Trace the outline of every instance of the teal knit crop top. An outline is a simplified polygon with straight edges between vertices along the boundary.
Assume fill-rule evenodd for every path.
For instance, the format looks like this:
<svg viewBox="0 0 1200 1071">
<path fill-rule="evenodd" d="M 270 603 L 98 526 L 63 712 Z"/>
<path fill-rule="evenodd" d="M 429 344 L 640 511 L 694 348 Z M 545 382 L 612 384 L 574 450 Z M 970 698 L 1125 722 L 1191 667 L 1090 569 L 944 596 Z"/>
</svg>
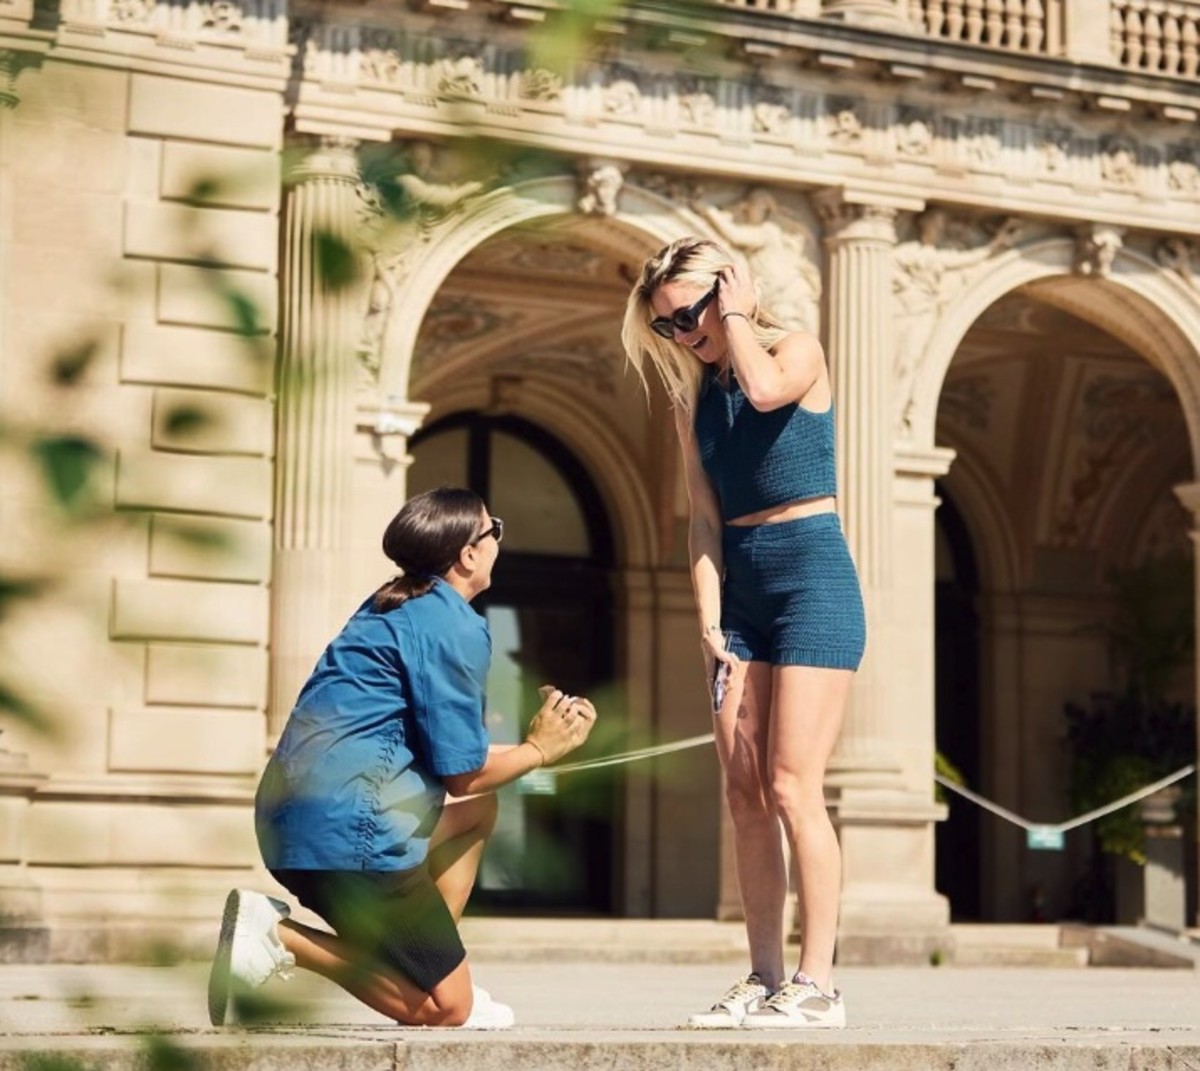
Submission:
<svg viewBox="0 0 1200 1071">
<path fill-rule="evenodd" d="M 835 441 L 833 408 L 815 413 L 794 402 L 769 412 L 758 412 L 749 402 L 734 378 L 728 390 L 721 386 L 711 365 L 704 377 L 694 417 L 694 429 L 701 462 L 719 497 L 722 519 L 727 521 L 785 503 L 836 494 Z"/>
</svg>

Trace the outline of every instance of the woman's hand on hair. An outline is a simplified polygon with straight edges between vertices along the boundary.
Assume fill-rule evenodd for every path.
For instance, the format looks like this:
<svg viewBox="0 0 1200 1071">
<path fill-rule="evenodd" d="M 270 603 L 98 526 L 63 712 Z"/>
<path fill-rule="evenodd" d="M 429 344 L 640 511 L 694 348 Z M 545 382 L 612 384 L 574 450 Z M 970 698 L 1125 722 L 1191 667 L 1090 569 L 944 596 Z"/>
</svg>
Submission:
<svg viewBox="0 0 1200 1071">
<path fill-rule="evenodd" d="M 723 321 L 725 316 L 731 314 L 743 316 L 752 321 L 758 305 L 758 298 L 748 269 L 736 263 L 722 270 L 718 278 L 719 284 L 717 294 L 719 313 Z"/>
<path fill-rule="evenodd" d="M 538 689 L 543 698 L 543 704 L 531 721 L 526 737 L 545 757 L 545 763 L 549 764 L 557 761 L 583 744 L 589 736 L 597 717 L 595 709 L 588 699 L 566 695 L 559 690 L 548 687 Z"/>
</svg>

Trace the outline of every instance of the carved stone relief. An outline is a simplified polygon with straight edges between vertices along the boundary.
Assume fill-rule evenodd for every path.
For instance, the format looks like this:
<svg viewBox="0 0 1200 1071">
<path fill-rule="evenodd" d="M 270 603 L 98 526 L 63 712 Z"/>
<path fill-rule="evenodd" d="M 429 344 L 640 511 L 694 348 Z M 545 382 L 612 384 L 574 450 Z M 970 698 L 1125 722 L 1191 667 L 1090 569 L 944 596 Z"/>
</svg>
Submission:
<svg viewBox="0 0 1200 1071">
<path fill-rule="evenodd" d="M 1137 184 L 1139 171 L 1137 146 L 1132 139 L 1123 134 L 1102 139 L 1101 144 L 1102 153 L 1100 161 L 1101 176 L 1104 181 L 1113 185 L 1129 187 Z"/>
<path fill-rule="evenodd" d="M 861 114 L 861 103 L 845 97 L 829 100 L 826 118 L 826 132 L 831 143 L 840 148 L 845 149 L 853 148 L 863 141 L 865 132 Z"/>
<path fill-rule="evenodd" d="M 932 113 L 925 109 L 905 107 L 900 109 L 895 130 L 897 150 L 904 156 L 923 158 L 931 155 L 934 143 L 934 118 Z"/>
<path fill-rule="evenodd" d="M 894 385 L 896 434 L 905 439 L 911 436 L 914 405 L 927 345 L 939 314 L 955 293 L 969 283 L 979 266 L 997 253 L 1014 246 L 1024 226 L 1020 220 L 1008 219 L 980 242 L 974 233 L 976 229 L 967 219 L 955 220 L 941 208 L 931 208 L 915 218 L 913 236 L 897 244 L 893 252 L 893 293 L 896 304 L 898 329 L 893 380 Z"/>
<path fill-rule="evenodd" d="M 1110 273 L 1117 253 L 1122 249 L 1124 228 L 1108 225 L 1088 224 L 1076 230 L 1076 253 L 1075 270 L 1079 275 L 1105 277 Z"/>
<path fill-rule="evenodd" d="M 1200 143 L 1185 143 L 1170 147 L 1168 154 L 1167 175 L 1168 185 L 1171 190 L 1190 195 L 1200 194 Z"/>
<path fill-rule="evenodd" d="M 479 181 L 458 182 L 447 181 L 441 173 L 432 146 L 423 141 L 409 144 L 405 170 L 394 177 L 395 184 L 406 194 L 406 213 L 399 219 L 385 211 L 378 189 L 363 185 L 358 188 L 361 208 L 359 221 L 364 243 L 370 255 L 372 268 L 357 353 L 362 371 L 371 383 L 378 379 L 389 324 L 399 291 L 431 241 L 436 230 L 467 201 L 484 188 Z"/>
<path fill-rule="evenodd" d="M 1197 275 L 1200 265 L 1196 243 L 1173 235 L 1161 241 L 1155 251 L 1155 260 L 1163 267 L 1176 272 L 1188 284 L 1194 286 L 1200 285 L 1200 279 Z"/>
<path fill-rule="evenodd" d="M 614 216 L 618 209 L 618 198 L 624 182 L 624 173 L 621 166 L 611 161 L 592 161 L 583 163 L 580 175 L 581 193 L 576 205 L 582 213 L 590 215 Z"/>
<path fill-rule="evenodd" d="M 744 255 L 758 285 L 764 306 L 786 327 L 815 333 L 818 329 L 821 282 L 820 272 L 809 252 L 810 236 L 801 222 L 782 210 L 777 198 L 767 188 L 751 188 L 739 201 L 726 208 L 702 201 L 693 202 L 692 207 L 732 249 Z"/>
</svg>

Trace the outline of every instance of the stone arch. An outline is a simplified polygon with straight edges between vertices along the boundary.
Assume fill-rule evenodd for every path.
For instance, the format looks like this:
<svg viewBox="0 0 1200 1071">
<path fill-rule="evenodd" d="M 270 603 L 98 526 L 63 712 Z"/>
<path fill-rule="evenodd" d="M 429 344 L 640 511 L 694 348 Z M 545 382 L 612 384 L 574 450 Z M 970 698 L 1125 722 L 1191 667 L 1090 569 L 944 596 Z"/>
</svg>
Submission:
<svg viewBox="0 0 1200 1071">
<path fill-rule="evenodd" d="M 405 315 L 392 317 L 382 346 L 378 394 L 389 408 L 408 399 L 413 356 L 421 325 L 438 292 L 454 268 L 478 246 L 495 235 L 516 225 L 577 213 L 578 185 L 575 176 L 558 176 L 527 181 L 491 193 L 471 203 L 445 229 L 437 233 L 404 283 L 401 299 Z M 619 559 L 626 568 L 650 567 L 658 559 L 658 529 L 653 505 L 638 474 L 638 466 L 619 437 L 574 396 L 550 384 L 536 384 L 527 392 L 525 413 L 567 444 L 588 468 L 613 512 Z M 699 218 L 660 195 L 635 184 L 626 184 L 620 192 L 618 213 L 601 218 L 638 258 L 646 256 L 677 237 L 694 233 L 716 238 Z M 458 388 L 442 394 L 428 420 L 471 408 L 485 408 L 489 403 L 484 382 L 466 377 Z"/>
<path fill-rule="evenodd" d="M 517 225 L 577 213 L 578 184 L 574 176 L 560 176 L 529 181 L 498 190 L 469 204 L 451 225 L 436 235 L 403 286 L 404 317 L 392 317 L 382 350 L 378 393 L 389 401 L 406 399 L 413 354 L 420 326 L 437 293 L 453 269 L 477 246 L 504 230 Z M 645 257 L 673 239 L 692 233 L 717 238 L 698 217 L 657 194 L 632 184 L 622 187 L 619 212 L 607 219 L 629 239 L 631 251 Z"/>
<path fill-rule="evenodd" d="M 1167 376 L 1178 396 L 1186 418 L 1194 468 L 1200 469 L 1200 354 L 1193 339 L 1200 338 L 1200 300 L 1186 283 L 1137 250 L 1122 249 L 1108 278 L 1080 277 L 1074 273 L 1075 245 L 1071 239 L 1057 238 L 1019 247 L 997 258 L 992 270 L 983 274 L 943 311 L 929 339 L 914 406 L 913 439 L 919 446 L 934 444 L 937 408 L 945 376 L 965 334 L 988 307 L 1008 292 L 1033 283 L 1037 297 L 1107 330 Z"/>
</svg>

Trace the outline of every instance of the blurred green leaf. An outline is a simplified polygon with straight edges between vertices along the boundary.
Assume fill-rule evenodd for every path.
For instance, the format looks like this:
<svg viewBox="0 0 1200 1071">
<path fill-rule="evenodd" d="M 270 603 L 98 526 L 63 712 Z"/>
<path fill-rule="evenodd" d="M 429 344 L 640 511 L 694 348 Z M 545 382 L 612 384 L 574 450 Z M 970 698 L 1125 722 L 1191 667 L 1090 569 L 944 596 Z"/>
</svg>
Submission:
<svg viewBox="0 0 1200 1071">
<path fill-rule="evenodd" d="M 314 237 L 316 267 L 319 279 L 331 290 L 341 290 L 351 285 L 357 280 L 359 273 L 359 260 L 355 249 L 343 238 L 327 231 L 318 231 Z"/>
<path fill-rule="evenodd" d="M 19 1058 L 23 1071 L 88 1071 L 88 1065 L 76 1057 L 53 1053 L 31 1052 L 33 1053 L 22 1053 Z"/>
<path fill-rule="evenodd" d="M 0 679 L 0 713 L 6 713 L 22 724 L 39 729 L 46 729 L 46 722 L 41 713 L 30 701 L 20 694 L 6 682 Z"/>
<path fill-rule="evenodd" d="M 184 437 L 195 434 L 213 425 L 215 421 L 211 413 L 202 407 L 195 405 L 179 405 L 171 408 L 166 415 L 164 423 L 166 432 L 171 436 Z"/>
<path fill-rule="evenodd" d="M 83 342 L 56 355 L 51 366 L 51 379 L 57 386 L 72 386 L 80 380 L 96 356 L 99 350 L 99 342 L 95 338 Z"/>
<path fill-rule="evenodd" d="M 21 600 L 35 597 L 41 594 L 48 586 L 48 582 L 42 578 L 19 578 L 0 576 L 0 618 L 4 617 L 10 604 Z"/>
<path fill-rule="evenodd" d="M 71 512 L 77 511 L 86 504 L 88 485 L 97 466 L 105 460 L 105 454 L 95 442 L 82 436 L 64 435 L 39 439 L 32 444 L 31 451 L 41 467 L 48 489 L 58 504 L 64 509 Z"/>
<path fill-rule="evenodd" d="M 159 1034 L 152 1034 L 146 1038 L 145 1045 L 146 1060 L 149 1071 L 197 1071 L 201 1064 L 201 1060 L 197 1054 L 186 1049 L 169 1039 Z"/>
</svg>

